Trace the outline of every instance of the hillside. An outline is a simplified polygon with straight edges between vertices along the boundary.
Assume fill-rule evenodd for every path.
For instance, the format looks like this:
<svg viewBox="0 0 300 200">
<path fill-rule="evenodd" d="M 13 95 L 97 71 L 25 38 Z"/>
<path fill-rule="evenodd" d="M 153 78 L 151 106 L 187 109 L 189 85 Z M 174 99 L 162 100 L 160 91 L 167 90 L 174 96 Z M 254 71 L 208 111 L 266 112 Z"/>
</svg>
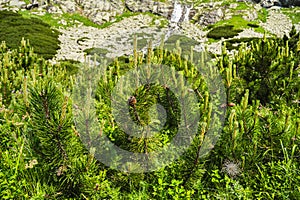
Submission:
<svg viewBox="0 0 300 200">
<path fill-rule="evenodd" d="M 282 7 L 278 7 L 278 2 L 273 2 L 274 6 L 268 5 L 264 2 L 259 3 L 227 1 L 228 2 L 218 1 L 204 2 L 198 1 L 181 3 L 174 4 L 168 1 L 159 2 L 149 1 L 144 2 L 140 1 L 107 1 L 95 3 L 92 1 L 63 1 L 37 2 L 32 4 L 37 6 L 30 9 L 31 4 L 20 1 L 18 4 L 13 1 L 4 1 L 0 4 L 3 9 L 19 10 L 24 17 L 37 17 L 62 33 L 59 38 L 60 42 L 60 49 L 57 54 L 57 59 L 67 59 L 84 61 L 84 51 L 93 48 L 100 48 L 112 57 L 118 56 L 132 52 L 133 44 L 127 44 L 127 40 L 132 40 L 134 34 L 138 34 L 141 47 L 145 47 L 149 38 L 159 41 L 162 35 L 172 34 L 173 35 L 183 34 L 199 44 L 195 48 L 203 49 L 206 45 L 209 51 L 220 54 L 221 49 L 222 37 L 228 39 L 232 38 L 236 39 L 241 38 L 262 38 L 265 32 L 269 36 L 277 36 L 281 37 L 289 32 L 293 25 L 299 30 L 300 19 L 298 14 L 300 11 L 298 7 L 288 8 Z M 216 27 L 226 25 L 227 24 L 234 25 L 233 29 L 240 30 L 235 34 L 227 36 L 221 34 L 213 36 L 207 32 L 213 32 Z M 293 1 L 289 5 L 283 4 L 287 6 L 297 5 L 297 1 Z"/>
</svg>

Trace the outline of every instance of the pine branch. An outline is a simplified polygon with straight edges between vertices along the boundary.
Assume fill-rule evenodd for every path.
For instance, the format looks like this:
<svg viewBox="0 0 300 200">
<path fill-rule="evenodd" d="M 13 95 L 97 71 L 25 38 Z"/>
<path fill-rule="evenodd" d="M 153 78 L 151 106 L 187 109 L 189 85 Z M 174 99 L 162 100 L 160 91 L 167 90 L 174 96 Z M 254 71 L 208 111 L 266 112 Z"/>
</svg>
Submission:
<svg viewBox="0 0 300 200">
<path fill-rule="evenodd" d="M 59 134 L 61 130 L 61 126 L 59 126 L 57 131 L 58 132 L 54 134 L 55 140 L 56 138 L 58 148 L 64 159 L 64 160 L 68 160 L 68 157 L 66 152 L 61 142 L 61 137 L 60 139 Z"/>
</svg>

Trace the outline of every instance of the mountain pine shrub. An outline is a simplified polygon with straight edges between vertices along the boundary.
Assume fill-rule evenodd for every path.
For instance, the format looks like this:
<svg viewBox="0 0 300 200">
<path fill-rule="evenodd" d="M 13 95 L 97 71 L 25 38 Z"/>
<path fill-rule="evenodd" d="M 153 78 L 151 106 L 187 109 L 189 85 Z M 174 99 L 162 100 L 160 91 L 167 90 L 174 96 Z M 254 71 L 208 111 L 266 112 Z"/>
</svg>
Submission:
<svg viewBox="0 0 300 200">
<path fill-rule="evenodd" d="M 42 56 L 46 59 L 50 59 L 53 58 L 59 48 L 59 42 L 58 38 L 59 32 L 56 30 L 51 28 L 50 26 L 39 19 L 33 17 L 31 18 L 23 18 L 20 14 L 10 11 L 0 11 L 0 42 L 5 41 L 8 48 L 13 49 L 17 49 L 23 37 L 31 42 L 31 46 L 38 55 Z"/>
<path fill-rule="evenodd" d="M 95 68 L 86 64 L 77 65 L 71 61 L 64 61 L 53 65 L 35 54 L 27 41 L 23 40 L 19 47 L 11 50 L 3 43 L 0 49 L 0 73 L 1 77 L 0 92 L 0 199 L 7 199 L 196 199 L 299 199 L 300 174 L 298 157 L 299 151 L 300 116 L 299 107 L 299 50 L 292 47 L 293 43 L 299 45 L 299 40 L 286 41 L 265 38 L 243 47 L 233 57 L 224 52 L 215 64 L 219 67 L 227 92 L 225 104 L 218 102 L 216 97 L 220 91 L 206 83 L 214 83 L 218 75 L 208 66 L 208 77 L 201 76 L 190 61 L 191 57 L 199 56 L 191 52 L 190 57 L 185 57 L 179 47 L 179 43 L 174 51 L 166 51 L 163 47 L 153 50 L 150 44 L 147 56 L 140 55 L 135 49 L 133 56 L 119 58 L 106 66 L 102 77 L 98 80 L 91 79 L 95 76 Z M 82 138 L 82 128 L 73 122 L 76 111 L 76 106 L 85 108 L 83 114 L 88 114 L 92 108 L 87 106 L 89 97 L 81 99 L 81 104 L 72 106 L 78 97 L 70 95 L 74 92 L 74 83 L 80 79 L 83 72 L 88 72 L 88 77 L 95 82 L 95 102 L 97 120 L 94 125 L 98 128 L 97 137 L 104 134 L 115 144 L 130 151 L 139 152 L 151 152 L 168 144 L 176 133 L 178 126 L 181 109 L 178 105 L 178 96 L 166 87 L 156 84 L 146 84 L 131 93 L 136 99 L 135 107 L 128 105 L 129 117 L 137 124 L 148 124 L 152 119 L 148 112 L 154 103 L 160 103 L 169 112 L 162 130 L 149 138 L 144 137 L 140 138 L 129 136 L 120 128 L 111 112 L 111 92 L 122 75 L 140 65 L 155 64 L 171 65 L 185 77 L 192 85 L 190 89 L 196 93 L 198 102 L 191 108 L 200 113 L 199 126 L 195 137 L 187 151 L 172 163 L 154 172 L 138 173 L 121 172 L 106 166 L 93 158 L 98 151 L 90 151 L 89 146 L 84 146 L 82 140 L 88 141 L 89 138 Z M 216 135 L 218 126 L 223 129 L 218 141 L 213 147 L 203 142 L 211 128 Z M 227 109 L 224 127 L 219 120 L 214 120 L 213 115 L 217 105 Z M 205 144 L 212 150 L 205 156 L 201 156 L 200 148 Z M 128 171 L 135 172 L 140 166 L 127 165 Z M 85 85 L 78 90 L 84 94 L 88 92 Z M 89 115 L 82 115 L 80 120 L 86 120 Z"/>
</svg>

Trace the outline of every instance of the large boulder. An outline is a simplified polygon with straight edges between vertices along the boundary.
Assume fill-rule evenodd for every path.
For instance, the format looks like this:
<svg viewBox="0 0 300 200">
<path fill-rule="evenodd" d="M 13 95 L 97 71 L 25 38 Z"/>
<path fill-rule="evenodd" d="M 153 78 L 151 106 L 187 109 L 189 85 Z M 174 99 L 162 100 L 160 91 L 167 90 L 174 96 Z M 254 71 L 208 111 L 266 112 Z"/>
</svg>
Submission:
<svg viewBox="0 0 300 200">
<path fill-rule="evenodd" d="M 123 13 L 125 7 L 123 2 L 121 1 L 123 0 L 96 0 L 98 1 L 90 0 L 56 0 L 56 4 L 60 7 L 63 12 L 72 13 L 78 12 L 79 13 L 88 18 L 95 23 L 100 24 L 113 20 L 116 15 L 119 15 Z"/>
<path fill-rule="evenodd" d="M 206 11 L 199 15 L 198 23 L 201 25 L 205 25 L 205 26 L 209 25 L 214 24 L 219 21 L 223 19 L 225 17 L 225 13 L 223 12 L 221 8 L 217 8 L 219 9 L 208 11 Z"/>
</svg>

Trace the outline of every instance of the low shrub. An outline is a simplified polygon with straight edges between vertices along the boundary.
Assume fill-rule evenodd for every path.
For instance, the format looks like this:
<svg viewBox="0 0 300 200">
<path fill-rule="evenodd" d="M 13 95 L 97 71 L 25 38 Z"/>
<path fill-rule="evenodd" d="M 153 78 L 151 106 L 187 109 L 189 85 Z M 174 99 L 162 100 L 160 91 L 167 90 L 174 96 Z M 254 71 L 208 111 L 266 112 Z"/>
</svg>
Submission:
<svg viewBox="0 0 300 200">
<path fill-rule="evenodd" d="M 208 38 L 219 39 L 223 38 L 228 39 L 226 38 L 231 38 L 238 35 L 238 33 L 242 32 L 242 30 L 238 29 L 234 29 L 234 26 L 232 25 L 223 25 L 225 26 L 221 26 L 213 28 L 212 30 L 208 32 L 207 36 Z"/>
<path fill-rule="evenodd" d="M 254 28 L 258 28 L 259 26 L 259 25 L 252 23 L 248 23 L 247 26 Z"/>
<path fill-rule="evenodd" d="M 50 25 L 47 24 L 40 20 L 36 18 L 23 18 L 20 14 L 9 11 L 0 11 L 0 41 L 5 41 L 8 48 L 15 49 L 19 47 L 20 41 L 24 38 L 30 41 L 31 45 L 34 49 L 34 50 L 38 55 L 42 56 L 46 59 L 51 59 L 56 53 L 59 48 L 59 42 L 58 38 L 59 32 L 56 30 L 51 29 Z"/>
</svg>

